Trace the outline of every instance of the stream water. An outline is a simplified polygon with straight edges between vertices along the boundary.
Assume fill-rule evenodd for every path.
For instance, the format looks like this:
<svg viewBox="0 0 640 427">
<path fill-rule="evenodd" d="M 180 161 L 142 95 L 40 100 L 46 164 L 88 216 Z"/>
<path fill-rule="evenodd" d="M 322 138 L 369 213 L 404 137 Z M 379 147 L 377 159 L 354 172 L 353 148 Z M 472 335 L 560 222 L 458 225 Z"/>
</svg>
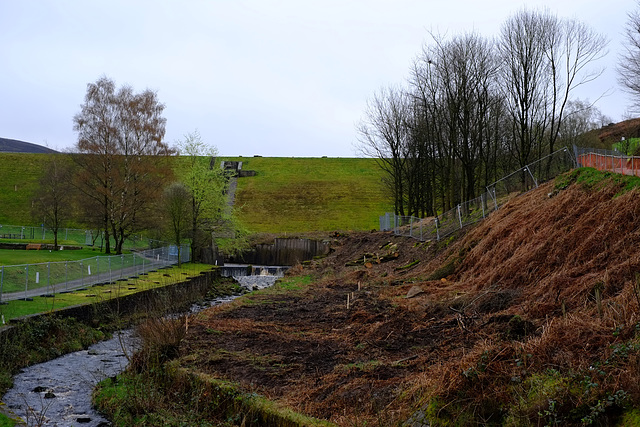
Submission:
<svg viewBox="0 0 640 427">
<path fill-rule="evenodd" d="M 126 368 L 128 360 L 125 354 L 131 354 L 137 347 L 139 341 L 131 329 L 115 333 L 113 338 L 96 344 L 87 349 L 62 356 L 56 359 L 29 367 L 14 377 L 14 386 L 1 398 L 7 407 L 26 421 L 28 426 L 76 427 L 85 426 L 94 427 L 112 425 L 91 407 L 91 393 L 96 384 L 103 379 L 114 376 Z M 259 289 L 273 285 L 279 276 L 265 275 L 234 277 L 241 285 L 249 290 Z M 205 303 L 192 306 L 191 312 L 196 312 L 209 307 L 229 301 L 236 297 L 214 299 Z"/>
</svg>

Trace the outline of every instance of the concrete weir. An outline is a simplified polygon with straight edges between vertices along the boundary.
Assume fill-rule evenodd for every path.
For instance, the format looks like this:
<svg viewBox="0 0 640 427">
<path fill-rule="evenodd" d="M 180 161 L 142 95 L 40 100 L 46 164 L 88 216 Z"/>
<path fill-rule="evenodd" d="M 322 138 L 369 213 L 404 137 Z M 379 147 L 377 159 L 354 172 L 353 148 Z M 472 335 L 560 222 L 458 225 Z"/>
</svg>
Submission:
<svg viewBox="0 0 640 427">
<path fill-rule="evenodd" d="M 291 267 L 287 266 L 260 266 L 245 264 L 231 264 L 225 263 L 225 265 L 220 267 L 221 275 L 223 277 L 233 277 L 259 275 L 265 276 L 268 275 L 282 277 L 285 271 Z"/>
<path fill-rule="evenodd" d="M 243 264 L 226 264 L 220 267 L 222 277 L 232 277 L 243 287 L 250 291 L 261 289 L 271 286 L 280 278 L 284 276 L 284 272 L 291 267 L 285 266 L 258 266 Z"/>
</svg>

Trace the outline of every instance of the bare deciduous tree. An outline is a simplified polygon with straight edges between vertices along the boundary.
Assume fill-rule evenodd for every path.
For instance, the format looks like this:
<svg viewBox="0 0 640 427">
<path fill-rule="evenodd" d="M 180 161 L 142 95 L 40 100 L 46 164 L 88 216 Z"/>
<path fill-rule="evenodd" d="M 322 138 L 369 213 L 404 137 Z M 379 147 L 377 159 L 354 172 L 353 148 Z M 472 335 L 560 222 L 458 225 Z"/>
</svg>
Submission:
<svg viewBox="0 0 640 427">
<path fill-rule="evenodd" d="M 179 182 L 174 182 L 164 190 L 162 207 L 163 207 L 167 216 L 167 220 L 174 243 L 178 249 L 178 265 L 181 265 L 181 245 L 183 238 L 188 232 L 190 224 L 190 211 L 192 200 L 191 193 L 185 185 Z"/>
<path fill-rule="evenodd" d="M 170 178 L 170 169 L 163 158 L 172 152 L 163 141 L 166 120 L 162 115 L 165 106 L 159 102 L 155 92 L 147 90 L 137 94 L 130 87 L 125 86 L 117 90 L 114 81 L 102 76 L 96 83 L 90 83 L 80 112 L 74 118 L 74 128 L 78 133 L 75 159 L 80 168 L 76 182 L 86 200 L 85 206 L 100 206 L 98 211 L 85 211 L 90 216 L 99 216 L 105 236 L 106 252 L 110 253 L 110 237 L 114 237 L 116 253 L 121 253 L 124 241 L 132 234 L 149 226 L 149 220 L 154 218 L 149 209 L 161 193 L 165 180 Z"/>
<path fill-rule="evenodd" d="M 503 111 L 494 105 L 500 100 L 496 93 L 496 79 L 498 66 L 493 43 L 474 33 L 469 33 L 446 40 L 432 34 L 432 42 L 426 45 L 419 60 L 414 63 L 411 82 L 414 89 L 413 95 L 417 101 L 423 126 L 432 131 L 423 133 L 432 146 L 430 168 L 438 172 L 438 178 L 433 177 L 433 188 L 439 188 L 439 203 L 444 211 L 460 202 L 474 198 L 481 189 L 479 177 L 487 177 L 485 161 L 492 161 L 495 165 L 496 124 L 503 121 L 495 119 L 494 114 Z"/>
<path fill-rule="evenodd" d="M 597 129 L 612 121 L 603 116 L 599 109 L 594 106 L 590 102 L 577 99 L 568 101 L 565 108 L 565 113 L 560 127 L 558 131 L 558 140 L 566 145 L 589 146 L 596 146 L 598 142 L 588 139 L 587 133 L 592 130 Z"/>
<path fill-rule="evenodd" d="M 640 113 L 640 2 L 637 2 L 636 9 L 628 13 L 628 19 L 625 30 L 626 45 L 624 46 L 624 50 L 619 59 L 617 68 L 618 74 L 618 81 L 623 88 L 632 98 L 632 103 L 631 110 L 636 113 Z"/>
<path fill-rule="evenodd" d="M 607 39 L 583 23 L 575 20 L 562 20 L 547 11 L 539 12 L 522 10 L 507 20 L 501 31 L 500 47 L 502 62 L 502 76 L 505 82 L 505 95 L 513 121 L 512 131 L 515 142 L 512 146 L 512 151 L 520 166 L 526 165 L 534 157 L 539 157 L 556 149 L 555 145 L 563 119 L 565 108 L 572 92 L 577 88 L 592 81 L 602 74 L 602 69 L 589 67 L 606 54 Z"/>
<path fill-rule="evenodd" d="M 58 250 L 58 232 L 65 222 L 69 220 L 72 214 L 72 187 L 70 183 L 72 175 L 71 163 L 69 159 L 60 154 L 52 154 L 46 166 L 45 172 L 39 182 L 39 186 L 33 201 L 33 216 L 38 219 L 43 218 L 43 227 L 50 228 L 54 236 L 54 250 Z"/>
<path fill-rule="evenodd" d="M 589 68 L 592 64 L 606 55 L 607 39 L 582 22 L 573 19 L 557 21 L 548 33 L 547 54 L 550 76 L 552 82 L 551 91 L 551 107 L 548 137 L 549 152 L 555 152 L 555 143 L 559 136 L 560 128 L 563 123 L 567 103 L 571 100 L 570 94 L 577 88 L 594 80 L 602 74 L 603 68 Z"/>
<path fill-rule="evenodd" d="M 549 88 L 553 85 L 547 74 L 547 44 L 557 26 L 556 19 L 548 13 L 537 13 L 524 10 L 509 18 L 502 27 L 499 45 L 502 63 L 501 76 L 504 82 L 504 95 L 512 121 L 512 136 L 514 143 L 509 147 L 521 168 L 531 161 L 536 150 L 541 154 L 543 136 L 549 120 L 548 109 L 550 100 L 548 98 Z"/>
<path fill-rule="evenodd" d="M 422 216 L 452 209 L 457 204 L 473 199 L 485 191 L 485 187 L 500 177 L 543 157 L 556 149 L 556 141 L 567 134 L 565 119 L 574 89 L 590 82 L 601 74 L 601 70 L 590 67 L 606 53 L 606 39 L 585 25 L 573 20 L 562 20 L 547 12 L 531 12 L 523 10 L 510 18 L 502 27 L 501 37 L 495 42 L 472 33 L 446 38 L 433 34 L 412 67 L 409 90 L 388 89 L 380 91 L 368 105 L 364 122 L 358 127 L 362 154 L 377 158 L 388 179 L 393 196 L 396 213 Z M 552 165 L 547 161 L 547 172 Z"/>
<path fill-rule="evenodd" d="M 369 101 L 365 114 L 366 118 L 358 127 L 361 151 L 366 156 L 375 158 L 380 166 L 387 174 L 387 184 L 391 192 L 394 202 L 394 207 L 396 214 L 405 215 L 405 180 L 404 171 L 407 158 L 406 153 L 407 141 L 410 136 L 407 122 L 411 114 L 411 103 L 405 92 L 398 88 L 392 88 L 382 89 Z"/>
</svg>

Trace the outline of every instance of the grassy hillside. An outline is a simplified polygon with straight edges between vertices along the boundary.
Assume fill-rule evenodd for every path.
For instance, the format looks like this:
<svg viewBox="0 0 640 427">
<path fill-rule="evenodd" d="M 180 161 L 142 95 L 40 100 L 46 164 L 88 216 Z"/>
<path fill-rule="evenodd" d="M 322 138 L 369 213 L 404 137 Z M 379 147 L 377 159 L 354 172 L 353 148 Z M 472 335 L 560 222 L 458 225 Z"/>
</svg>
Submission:
<svg viewBox="0 0 640 427">
<path fill-rule="evenodd" d="M 241 222 L 252 232 L 269 232 L 274 233 L 343 230 L 367 230 L 378 227 L 378 216 L 390 209 L 381 184 L 382 174 L 373 159 L 339 158 L 272 158 L 266 157 L 244 158 L 228 158 L 224 159 L 243 161 L 243 169 L 256 170 L 257 176 L 238 179 L 236 202 Z M 31 217 L 31 200 L 36 189 L 47 157 L 41 154 L 0 153 L 0 224 L 29 225 L 38 225 L 42 222 Z M 176 158 L 176 165 L 180 165 L 180 159 Z"/>
<path fill-rule="evenodd" d="M 243 161 L 243 170 L 256 170 L 257 176 L 238 179 L 236 202 L 242 223 L 253 232 L 283 232 L 349 230 L 369 230 L 378 227 L 378 217 L 390 208 L 381 183 L 382 173 L 373 159 L 350 158 L 278 158 L 257 157 L 229 159 Z"/>
<path fill-rule="evenodd" d="M 47 159 L 47 154 L 1 153 L 0 154 L 0 224 L 25 225 L 40 225 L 31 217 L 31 200 L 36 189 Z"/>
</svg>

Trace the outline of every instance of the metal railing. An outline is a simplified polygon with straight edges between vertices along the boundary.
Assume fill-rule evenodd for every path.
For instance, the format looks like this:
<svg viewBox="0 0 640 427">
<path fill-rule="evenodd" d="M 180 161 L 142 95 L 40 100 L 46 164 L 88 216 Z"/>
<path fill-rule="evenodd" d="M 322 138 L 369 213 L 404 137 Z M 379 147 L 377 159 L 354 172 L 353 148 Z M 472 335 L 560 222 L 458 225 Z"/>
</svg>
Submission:
<svg viewBox="0 0 640 427">
<path fill-rule="evenodd" d="M 625 155 L 617 151 L 579 147 L 574 146 L 574 151 L 577 163 L 579 167 L 592 167 L 601 171 L 608 171 L 621 174 L 635 176 L 640 176 L 640 157 L 636 156 L 631 156 Z"/>
<path fill-rule="evenodd" d="M 77 261 L 65 261 L 5 266 L 0 266 L 0 303 L 12 300 L 33 298 L 34 296 L 49 295 L 80 289 L 91 285 L 111 283 L 133 277 L 163 267 L 178 263 L 178 252 L 182 262 L 188 262 L 190 258 L 190 250 L 188 245 L 182 245 L 179 252 L 177 246 L 170 246 L 151 249 L 124 255 L 98 256 Z"/>
<path fill-rule="evenodd" d="M 380 231 L 392 231 L 397 235 L 412 237 L 422 241 L 431 240 L 440 240 L 450 235 L 456 231 L 483 219 L 504 204 L 513 197 L 526 193 L 558 175 L 569 170 L 575 166 L 575 162 L 569 150 L 565 147 L 538 160 L 502 178 L 486 187 L 486 191 L 477 198 L 458 204 L 452 209 L 434 217 L 426 218 L 419 218 L 411 216 L 400 216 L 393 213 L 387 213 L 380 217 Z"/>
</svg>

